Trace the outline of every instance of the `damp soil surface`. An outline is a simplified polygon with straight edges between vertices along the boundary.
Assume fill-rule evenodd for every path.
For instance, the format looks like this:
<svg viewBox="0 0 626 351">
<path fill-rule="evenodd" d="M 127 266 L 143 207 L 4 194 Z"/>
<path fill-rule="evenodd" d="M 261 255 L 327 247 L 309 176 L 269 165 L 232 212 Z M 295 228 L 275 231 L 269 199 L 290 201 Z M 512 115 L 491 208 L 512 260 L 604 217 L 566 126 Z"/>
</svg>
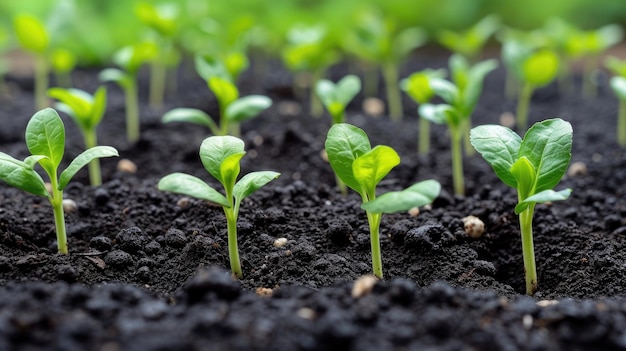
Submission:
<svg viewBox="0 0 626 351">
<path fill-rule="evenodd" d="M 197 152 L 209 130 L 186 124 L 161 124 L 161 112 L 175 107 L 195 107 L 217 116 L 217 105 L 205 84 L 189 70 L 180 70 L 177 92 L 170 92 L 161 111 L 141 103 L 142 139 L 132 146 L 125 142 L 123 92 L 110 85 L 108 111 L 99 129 L 100 144 L 114 146 L 137 167 L 136 171 L 120 170 L 117 159 L 102 159 L 104 186 L 89 187 L 86 171 L 79 173 L 64 194 L 77 205 L 66 217 L 70 255 L 57 255 L 52 210 L 46 200 L 0 184 L 0 350 L 307 350 L 616 349 L 626 349 L 626 152 L 615 143 L 617 103 L 601 75 L 596 97 L 581 98 L 578 75 L 567 94 L 554 85 L 538 90 L 531 101 L 530 123 L 556 116 L 571 122 L 574 130 L 573 167 L 557 188 L 573 188 L 570 200 L 535 207 L 534 229 L 539 285 L 536 295 L 526 297 L 518 221 L 513 211 L 517 198 L 514 190 L 501 183 L 480 155 L 465 156 L 466 196 L 452 195 L 448 133 L 444 126 L 432 126 L 432 150 L 428 156 L 417 156 L 417 107 L 405 97 L 405 118 L 400 122 L 363 113 L 361 95 L 348 108 L 347 121 L 364 129 L 373 143 L 394 146 L 403 161 L 378 187 L 381 192 L 401 189 L 419 181 L 433 178 L 442 183 L 443 191 L 432 205 L 413 214 L 384 215 L 381 224 L 384 280 L 372 282 L 362 277 L 372 273 L 368 224 L 356 192 L 342 197 L 334 185 L 334 175 L 321 155 L 330 117 L 310 117 L 307 105 L 291 92 L 292 76 L 276 63 L 267 72 L 247 72 L 239 82 L 243 94 L 266 94 L 274 100 L 271 108 L 241 127 L 247 151 L 241 165 L 242 173 L 259 170 L 277 170 L 282 176 L 243 201 L 238 226 L 244 279 L 236 281 L 230 278 L 223 209 L 203 201 L 157 190 L 158 179 L 172 172 L 187 172 L 219 187 L 203 168 Z M 9 75 L 0 106 L 0 150 L 22 160 L 27 154 L 22 132 L 33 112 L 31 78 Z M 474 124 L 501 123 L 503 113 L 513 111 L 516 104 L 504 97 L 504 68 L 500 68 L 486 78 L 483 96 L 473 117 Z M 402 77 L 420 68 L 446 66 L 446 54 L 435 52 L 415 58 L 403 68 Z M 82 140 L 71 120 L 63 115 L 67 131 L 66 160 L 81 152 Z M 98 85 L 96 69 L 74 73 L 75 86 L 92 92 Z M 465 234 L 463 218 L 472 214 L 484 222 L 485 232 L 479 240 Z M 328 71 L 334 81 L 351 69 L 340 65 Z M 146 101 L 147 76 L 141 75 L 141 101 Z"/>
</svg>

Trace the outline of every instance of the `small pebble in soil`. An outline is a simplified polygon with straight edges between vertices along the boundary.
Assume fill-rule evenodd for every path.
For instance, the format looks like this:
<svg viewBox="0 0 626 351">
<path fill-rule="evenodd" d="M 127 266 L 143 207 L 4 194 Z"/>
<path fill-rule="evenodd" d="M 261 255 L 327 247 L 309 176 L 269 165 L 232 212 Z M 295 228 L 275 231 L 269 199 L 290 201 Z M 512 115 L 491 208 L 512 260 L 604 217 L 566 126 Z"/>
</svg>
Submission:
<svg viewBox="0 0 626 351">
<path fill-rule="evenodd" d="M 479 239 L 483 234 L 485 229 L 484 222 L 480 218 L 470 215 L 462 219 L 464 226 L 465 233 L 472 239 Z"/>
<path fill-rule="evenodd" d="M 108 251 L 112 248 L 112 244 L 111 240 L 107 237 L 103 236 L 96 236 L 91 239 L 89 243 L 89 246 L 94 249 L 101 251 Z"/>
<path fill-rule="evenodd" d="M 375 276 L 371 275 L 364 275 L 357 279 L 354 283 L 351 292 L 351 296 L 354 298 L 359 298 L 371 293 L 374 287 L 378 280 Z"/>
<path fill-rule="evenodd" d="M 105 205 L 108 201 L 110 197 L 108 190 L 106 188 L 98 187 L 94 192 L 94 199 L 96 204 L 102 206 L 100 205 Z"/>
<path fill-rule="evenodd" d="M 583 162 L 573 162 L 570 166 L 566 174 L 570 177 L 578 176 L 582 176 L 587 174 L 587 167 L 585 163 Z"/>
<path fill-rule="evenodd" d="M 184 232 L 180 230 L 172 228 L 166 232 L 165 237 L 165 241 L 168 246 L 174 248 L 181 248 L 185 246 L 187 242 L 187 238 Z"/>
<path fill-rule="evenodd" d="M 184 209 L 188 208 L 189 207 L 191 202 L 190 198 L 186 197 L 183 197 L 179 199 L 176 204 L 179 208 Z"/>
<path fill-rule="evenodd" d="M 504 111 L 500 116 L 499 120 L 501 125 L 508 128 L 512 128 L 514 127 L 516 123 L 516 119 L 514 115 L 514 114 L 509 111 Z"/>
<path fill-rule="evenodd" d="M 116 239 L 116 243 L 121 250 L 131 253 L 135 253 L 142 249 L 147 239 L 144 235 L 141 229 L 137 227 L 132 227 L 123 229 L 117 234 Z"/>
<path fill-rule="evenodd" d="M 383 115 L 385 109 L 385 105 L 384 101 L 378 98 L 369 97 L 364 100 L 362 106 L 363 111 L 368 115 L 375 117 L 378 117 Z"/>
<path fill-rule="evenodd" d="M 325 230 L 325 236 L 334 244 L 340 246 L 344 246 L 348 244 L 352 235 L 353 229 L 347 221 L 343 220 L 335 220 L 329 223 L 329 227 Z"/>
<path fill-rule="evenodd" d="M 273 242 L 273 246 L 278 248 L 282 247 L 286 245 L 288 241 L 287 238 L 281 237 L 282 238 L 278 238 Z"/>
<path fill-rule="evenodd" d="M 62 202 L 63 209 L 66 214 L 70 214 L 75 212 L 76 211 L 78 207 L 75 201 L 71 199 L 63 199 Z"/>
<path fill-rule="evenodd" d="M 77 270 L 73 267 L 71 265 L 63 264 L 64 265 L 59 265 L 57 268 L 57 277 L 61 280 L 68 282 L 73 282 L 77 280 L 78 274 Z"/>
<path fill-rule="evenodd" d="M 420 213 L 420 211 L 418 207 L 414 207 L 408 210 L 408 214 L 412 217 L 417 217 Z"/>
<path fill-rule="evenodd" d="M 314 320 L 316 317 L 316 313 L 313 309 L 306 307 L 302 307 L 297 310 L 296 313 L 300 318 L 308 320 Z"/>
<path fill-rule="evenodd" d="M 115 250 L 110 252 L 105 255 L 104 260 L 107 265 L 112 267 L 122 269 L 127 267 L 134 266 L 134 262 L 132 256 L 128 253 L 121 250 Z"/>
<path fill-rule="evenodd" d="M 273 289 L 260 287 L 262 288 L 257 288 L 255 291 L 258 296 L 267 297 L 272 296 L 273 292 Z"/>
<path fill-rule="evenodd" d="M 137 172 L 137 167 L 135 163 L 128 159 L 120 159 L 117 165 L 117 170 L 123 173 L 134 174 Z"/>
</svg>

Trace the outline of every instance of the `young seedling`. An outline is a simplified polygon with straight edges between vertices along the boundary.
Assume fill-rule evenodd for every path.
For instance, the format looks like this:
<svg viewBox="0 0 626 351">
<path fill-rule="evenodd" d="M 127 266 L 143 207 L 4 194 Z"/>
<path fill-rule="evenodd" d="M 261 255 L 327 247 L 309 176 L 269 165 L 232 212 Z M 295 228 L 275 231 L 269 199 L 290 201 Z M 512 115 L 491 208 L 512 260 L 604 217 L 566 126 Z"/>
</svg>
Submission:
<svg viewBox="0 0 626 351">
<path fill-rule="evenodd" d="M 143 64 L 152 60 L 157 53 L 156 44 L 145 42 L 125 47 L 114 54 L 113 61 L 122 69 L 109 68 L 100 72 L 99 79 L 105 82 L 112 81 L 118 84 L 123 90 L 125 95 L 126 113 L 126 125 L 127 139 L 129 143 L 135 143 L 139 140 L 140 134 L 140 126 L 138 96 L 137 83 L 137 73 Z"/>
<path fill-rule="evenodd" d="M 487 60 L 470 67 L 464 58 L 455 54 L 450 59 L 450 68 L 455 84 L 440 78 L 434 78 L 430 80 L 430 87 L 445 103 L 436 105 L 428 103 L 419 106 L 419 115 L 437 124 L 446 124 L 449 128 L 451 144 L 452 160 L 452 170 L 454 189 L 455 194 L 464 195 L 464 188 L 462 146 L 463 137 L 467 134 L 468 128 L 471 124 L 471 117 L 481 94 L 483 81 L 486 75 L 497 67 L 496 60 Z"/>
<path fill-rule="evenodd" d="M 375 276 L 382 279 L 383 275 L 379 233 L 380 224 L 383 213 L 394 213 L 404 211 L 431 203 L 440 193 L 440 184 L 434 180 L 421 181 L 401 191 L 389 192 L 377 198 L 376 191 L 376 186 L 392 169 L 400 163 L 400 159 L 395 150 L 388 146 L 381 145 L 371 148 L 370 142 L 366 134 L 362 129 L 346 123 L 332 125 L 329 131 L 325 143 L 325 147 L 331 167 L 336 175 L 349 187 L 357 192 L 362 198 L 361 208 L 365 210 L 369 222 L 373 272 Z"/>
<path fill-rule="evenodd" d="M 55 105 L 57 109 L 69 115 L 78 126 L 83 135 L 85 147 L 87 149 L 97 146 L 97 134 L 96 130 L 104 115 L 106 108 L 107 92 L 105 87 L 101 87 L 96 90 L 93 96 L 83 90 L 75 89 L 52 88 L 48 90 L 49 96 L 61 101 Z M 102 184 L 99 159 L 94 159 L 88 165 L 91 186 L 98 186 Z"/>
<path fill-rule="evenodd" d="M 270 107 L 272 102 L 268 97 L 260 95 L 251 95 L 239 98 L 239 91 L 223 63 L 210 57 L 197 56 L 196 59 L 196 68 L 200 76 L 206 80 L 209 87 L 216 97 L 219 105 L 220 115 L 220 123 L 219 128 L 208 113 L 198 109 L 186 108 L 177 108 L 169 111 L 162 118 L 163 123 L 176 122 L 186 122 L 198 124 L 208 127 L 214 135 L 227 135 L 229 134 L 240 135 L 239 124 L 243 121 L 248 120 L 257 116 L 264 110 Z"/>
<path fill-rule="evenodd" d="M 464 32 L 456 32 L 449 30 L 442 30 L 438 35 L 438 39 L 439 43 L 453 52 L 461 55 L 471 62 L 475 62 L 477 60 L 481 50 L 492 35 L 500 28 L 501 24 L 499 18 L 495 15 L 490 15 L 485 17 Z"/>
<path fill-rule="evenodd" d="M 237 220 L 241 203 L 243 199 L 279 176 L 279 173 L 271 171 L 261 171 L 249 173 L 237 181 L 240 170 L 239 162 L 245 154 L 243 140 L 230 136 L 213 136 L 204 140 L 200 148 L 200 157 L 205 169 L 216 179 L 221 183 L 225 191 L 225 195 L 223 195 L 199 178 L 185 173 L 174 173 L 166 176 L 159 181 L 158 186 L 159 190 L 177 193 L 217 203 L 223 207 L 227 223 L 228 243 L 230 262 L 232 272 L 238 279 L 243 277 L 239 256 L 237 237 Z"/>
<path fill-rule="evenodd" d="M 491 166 L 498 177 L 507 185 L 517 190 L 518 196 L 518 203 L 515 208 L 515 213 L 519 216 L 526 285 L 526 292 L 529 296 L 535 293 L 538 285 L 533 242 L 532 222 L 535 204 L 540 203 L 564 200 L 569 197 L 572 189 L 567 189 L 556 192 L 552 190 L 560 181 L 566 171 L 571 159 L 572 135 L 572 126 L 561 119 L 556 118 L 537 123 L 528 130 L 523 139 L 517 134 L 508 128 L 497 125 L 484 125 L 476 127 L 471 130 L 471 143 L 475 148 Z"/>
<path fill-rule="evenodd" d="M 446 71 L 442 69 L 440 70 L 435 70 L 427 69 L 422 71 L 413 73 L 408 77 L 400 81 L 400 87 L 408 95 L 419 105 L 427 103 L 436 95 L 429 83 L 433 78 L 442 79 L 446 76 Z M 418 154 L 423 155 L 428 154 L 430 146 L 430 121 L 425 118 L 419 118 Z"/>
<path fill-rule="evenodd" d="M 48 32 L 42 22 L 38 19 L 29 15 L 22 14 L 16 16 L 13 23 L 16 36 L 21 46 L 27 51 L 31 52 L 34 56 L 35 92 L 35 107 L 38 109 L 44 109 L 47 105 L 46 91 L 49 85 L 48 78 L 49 69 L 47 56 L 50 45 L 50 41 Z"/>
<path fill-rule="evenodd" d="M 361 90 L 361 81 L 356 75 L 347 75 L 337 82 L 336 84 L 331 81 L 324 79 L 317 82 L 315 86 L 315 90 L 318 96 L 328 111 L 332 118 L 333 124 L 342 123 L 345 121 L 345 110 L 348 104 Z"/>
<path fill-rule="evenodd" d="M 70 88 L 72 85 L 71 73 L 74 69 L 76 67 L 77 59 L 75 54 L 68 50 L 60 48 L 56 48 L 52 53 L 51 59 L 52 65 L 52 69 L 55 75 L 57 85 L 64 88 Z"/>
<path fill-rule="evenodd" d="M 63 205 L 63 191 L 75 174 L 83 167 L 96 158 L 118 156 L 117 150 L 108 146 L 98 146 L 88 149 L 77 156 L 59 176 L 58 169 L 64 154 L 65 144 L 65 131 L 63 123 L 56 111 L 49 107 L 34 114 L 27 125 L 25 133 L 25 139 L 27 147 L 31 154 L 22 161 L 0 152 L 0 179 L 9 185 L 33 194 L 47 198 L 52 205 L 56 230 L 58 251 L 63 254 L 68 254 L 67 241 Z M 38 162 L 50 179 L 51 192 L 46 191 L 46 185 L 41 177 L 33 168 Z"/>
</svg>

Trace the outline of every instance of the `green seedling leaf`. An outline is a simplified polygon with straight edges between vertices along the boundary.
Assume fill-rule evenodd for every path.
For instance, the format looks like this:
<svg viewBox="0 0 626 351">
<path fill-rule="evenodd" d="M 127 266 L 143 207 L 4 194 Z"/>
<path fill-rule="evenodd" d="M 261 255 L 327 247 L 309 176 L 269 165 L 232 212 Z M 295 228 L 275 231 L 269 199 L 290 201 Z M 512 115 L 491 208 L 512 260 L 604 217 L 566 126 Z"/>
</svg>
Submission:
<svg viewBox="0 0 626 351">
<path fill-rule="evenodd" d="M 445 104 L 440 104 L 436 105 L 427 103 L 420 105 L 418 110 L 421 117 L 435 123 L 440 124 L 445 124 L 453 122 L 459 119 L 455 115 L 455 111 L 453 107 L 449 105 Z"/>
<path fill-rule="evenodd" d="M 365 132 L 360 128 L 344 123 L 340 123 L 332 126 L 329 131 L 325 143 L 325 149 L 327 153 L 330 165 L 337 176 L 348 186 L 358 192 L 362 189 L 359 182 L 355 177 L 352 166 L 354 161 L 359 157 L 371 150 L 370 142 Z"/>
<path fill-rule="evenodd" d="M 224 59 L 224 65 L 230 77 L 235 81 L 245 69 L 249 67 L 249 62 L 248 58 L 245 53 L 237 51 L 231 52 L 226 55 Z"/>
<path fill-rule="evenodd" d="M 624 77 L 619 76 L 615 76 L 610 79 L 610 85 L 613 91 L 617 97 L 621 100 L 626 100 L 626 78 Z"/>
<path fill-rule="evenodd" d="M 518 157 L 526 156 L 533 165 L 537 173 L 537 183 L 535 188 L 535 192 L 539 192 L 550 189 L 557 185 L 565 173 L 569 164 L 571 157 L 572 134 L 573 134 L 571 125 L 561 119 L 549 119 L 544 121 L 537 123 L 528 130 L 520 146 Z"/>
<path fill-rule="evenodd" d="M 515 209 L 515 213 L 519 215 L 523 211 L 533 204 L 538 203 L 543 203 L 557 201 L 562 201 L 568 199 L 571 194 L 572 190 L 570 189 L 566 189 L 556 192 L 552 190 L 545 190 L 527 198 L 521 202 L 516 205 Z"/>
<path fill-rule="evenodd" d="M 376 186 L 390 171 L 400 163 L 400 158 L 396 151 L 390 147 L 382 145 L 378 145 L 368 152 L 356 158 L 352 164 L 352 170 L 354 177 L 360 184 L 360 190 L 356 190 L 360 193 L 366 192 L 367 194 L 374 195 Z"/>
<path fill-rule="evenodd" d="M 522 68 L 522 73 L 525 81 L 535 87 L 541 87 L 550 83 L 557 76 L 559 69 L 559 57 L 553 50 L 547 49 L 541 49 L 531 54 L 523 61 Z"/>
<path fill-rule="evenodd" d="M 14 28 L 16 36 L 21 46 L 27 50 L 37 54 L 42 55 L 48 50 L 50 44 L 49 41 L 49 35 L 42 22 L 33 16 L 21 14 L 14 19 Z"/>
<path fill-rule="evenodd" d="M 109 68 L 101 71 L 98 76 L 99 80 L 103 82 L 114 82 L 118 84 L 123 87 L 128 87 L 132 82 L 132 78 L 127 74 L 121 70 L 113 68 Z"/>
<path fill-rule="evenodd" d="M 426 32 L 422 29 L 417 27 L 412 27 L 404 30 L 397 34 L 393 41 L 392 46 L 392 53 L 395 60 L 398 60 L 405 57 L 414 50 L 421 46 L 425 44 L 427 40 Z"/>
<path fill-rule="evenodd" d="M 432 78 L 429 82 L 431 88 L 437 96 L 441 97 L 446 103 L 453 106 L 459 104 L 461 100 L 460 95 L 460 91 L 457 86 L 450 82 L 444 79 L 440 78 Z"/>
<path fill-rule="evenodd" d="M 258 171 L 256 172 L 252 172 L 247 174 L 243 177 L 235 184 L 233 192 L 234 197 L 239 201 L 253 193 L 271 181 L 278 178 L 281 174 L 276 172 L 270 171 Z"/>
<path fill-rule="evenodd" d="M 208 114 L 201 110 L 189 108 L 177 108 L 167 112 L 162 118 L 162 122 L 166 123 L 177 122 L 185 122 L 192 123 L 208 127 L 215 135 L 218 130 L 218 128 L 213 120 Z"/>
<path fill-rule="evenodd" d="M 136 75 L 142 65 L 152 60 L 157 56 L 159 51 L 157 46 L 155 43 L 147 42 L 143 42 L 124 47 L 114 54 L 113 61 L 125 71 L 132 76 Z"/>
<path fill-rule="evenodd" d="M 428 102 L 436 95 L 430 85 L 430 81 L 435 78 L 442 79 L 446 76 L 446 71 L 442 69 L 438 70 L 432 70 L 428 69 L 426 70 L 411 74 L 408 78 L 403 79 L 400 83 L 400 88 L 408 94 L 413 100 L 419 104 L 423 104 Z"/>
<path fill-rule="evenodd" d="M 228 71 L 222 61 L 218 60 L 214 57 L 207 55 L 196 55 L 194 59 L 196 71 L 204 80 L 208 82 L 212 78 L 220 78 L 226 80 L 231 80 L 232 77 L 229 75 Z"/>
<path fill-rule="evenodd" d="M 220 165 L 220 178 L 218 178 L 223 185 L 225 189 L 233 189 L 237 178 L 240 172 L 240 163 L 241 158 L 245 155 L 245 151 L 230 155 L 224 159 Z"/>
<path fill-rule="evenodd" d="M 95 159 L 99 158 L 119 156 L 118 152 L 115 148 L 108 146 L 97 146 L 86 150 L 79 154 L 61 174 L 59 180 L 58 189 L 63 190 L 76 173 L 90 162 Z"/>
<path fill-rule="evenodd" d="M 498 17 L 494 15 L 491 15 L 484 18 L 466 31 L 459 33 L 447 30 L 441 31 L 438 36 L 438 41 L 445 47 L 466 57 L 470 57 L 476 55 L 488 40 L 500 27 L 500 21 Z"/>
<path fill-rule="evenodd" d="M 25 138 L 28 149 L 33 155 L 43 155 L 48 157 L 40 160 L 40 163 L 45 170 L 49 174 L 55 173 L 63 157 L 65 144 L 65 131 L 63 123 L 57 112 L 49 107 L 35 113 L 27 125 L 25 134 Z"/>
<path fill-rule="evenodd" d="M 158 184 L 158 189 L 162 191 L 167 191 L 189 196 L 213 202 L 225 207 L 230 207 L 230 204 L 223 195 L 199 178 L 183 173 L 174 173 L 166 176 L 161 179 Z"/>
<path fill-rule="evenodd" d="M 82 120 L 86 116 L 90 116 L 91 109 L 92 97 L 84 91 L 76 89 L 51 88 L 47 90 L 49 96 L 62 102 L 58 108 L 60 110 L 71 115 L 73 114 L 79 118 L 78 121 Z"/>
<path fill-rule="evenodd" d="M 203 141 L 200 148 L 200 154 L 201 160 L 205 168 L 212 176 L 223 184 L 225 184 L 225 179 L 222 178 L 222 163 L 226 161 L 231 155 L 239 155 L 243 156 L 245 144 L 241 139 L 230 136 L 212 136 Z M 237 160 L 241 158 L 240 156 Z"/>
<path fill-rule="evenodd" d="M 272 103 L 271 99 L 265 96 L 259 95 L 252 95 L 240 98 L 230 103 L 226 109 L 226 118 L 230 121 L 241 122 L 255 117 L 264 110 L 270 107 Z"/>
<path fill-rule="evenodd" d="M 514 163 L 510 170 L 511 175 L 516 179 L 517 183 L 517 189 L 519 194 L 519 198 L 525 199 L 529 196 L 534 193 L 534 187 L 536 183 L 537 179 L 537 175 L 534 167 L 526 156 L 522 156 Z"/>
<path fill-rule="evenodd" d="M 49 197 L 49 193 L 47 191 L 43 180 L 39 174 L 33 170 L 34 163 L 46 156 L 39 156 L 40 158 L 29 159 L 32 162 L 23 162 L 8 155 L 0 152 L 0 179 L 9 185 L 16 188 L 38 196 Z"/>
<path fill-rule="evenodd" d="M 70 51 L 65 49 L 58 48 L 53 51 L 51 56 L 52 67 L 55 72 L 65 73 L 70 72 L 75 68 L 77 62 L 76 55 Z"/>
<path fill-rule="evenodd" d="M 617 76 L 626 77 L 626 60 L 623 60 L 616 57 L 611 56 L 606 59 L 605 64 L 605 65 L 611 72 L 612 73 Z"/>
<path fill-rule="evenodd" d="M 509 128 L 497 125 L 481 125 L 470 130 L 470 141 L 472 145 L 492 167 L 498 178 L 510 187 L 517 188 L 517 179 L 511 174 L 510 170 L 518 158 L 518 153 L 522 140 L 520 136 Z"/>
<path fill-rule="evenodd" d="M 208 79 L 208 85 L 209 87 L 216 97 L 220 104 L 220 106 L 228 106 L 238 98 L 239 94 L 238 90 L 234 83 L 226 79 L 218 77 L 213 77 Z"/>
<path fill-rule="evenodd" d="M 373 200 L 362 204 L 360 208 L 373 213 L 395 213 L 409 210 L 412 208 L 427 205 L 436 199 L 440 192 L 441 186 L 437 181 L 432 180 L 428 180 L 417 183 L 402 191 L 389 192 L 382 195 Z"/>
<path fill-rule="evenodd" d="M 336 84 L 329 80 L 323 79 L 316 83 L 315 88 L 316 93 L 333 118 L 343 113 L 349 103 L 361 90 L 361 80 L 356 76 L 352 75 L 348 75 L 339 80 Z"/>
<path fill-rule="evenodd" d="M 170 3 L 155 5 L 145 2 L 140 2 L 135 7 L 135 13 L 140 21 L 157 31 L 161 35 L 165 37 L 170 37 L 174 35 L 177 27 L 177 19 L 179 12 L 176 4 Z"/>
</svg>

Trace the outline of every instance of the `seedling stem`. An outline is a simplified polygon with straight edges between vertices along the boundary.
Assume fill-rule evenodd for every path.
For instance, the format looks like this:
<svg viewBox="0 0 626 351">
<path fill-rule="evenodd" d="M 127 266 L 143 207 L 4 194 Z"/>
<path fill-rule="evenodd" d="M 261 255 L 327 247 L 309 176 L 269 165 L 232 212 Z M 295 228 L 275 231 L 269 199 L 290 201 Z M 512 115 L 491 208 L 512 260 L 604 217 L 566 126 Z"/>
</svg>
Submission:
<svg viewBox="0 0 626 351">
<path fill-rule="evenodd" d="M 537 281 L 538 283 L 536 268 L 533 239 L 532 223 L 534 210 L 534 204 L 533 204 L 519 214 L 519 217 L 521 233 L 522 248 L 526 285 L 526 293 L 529 295 L 533 295 L 537 289 Z M 523 201 L 519 195 L 519 201 Z"/>
</svg>

